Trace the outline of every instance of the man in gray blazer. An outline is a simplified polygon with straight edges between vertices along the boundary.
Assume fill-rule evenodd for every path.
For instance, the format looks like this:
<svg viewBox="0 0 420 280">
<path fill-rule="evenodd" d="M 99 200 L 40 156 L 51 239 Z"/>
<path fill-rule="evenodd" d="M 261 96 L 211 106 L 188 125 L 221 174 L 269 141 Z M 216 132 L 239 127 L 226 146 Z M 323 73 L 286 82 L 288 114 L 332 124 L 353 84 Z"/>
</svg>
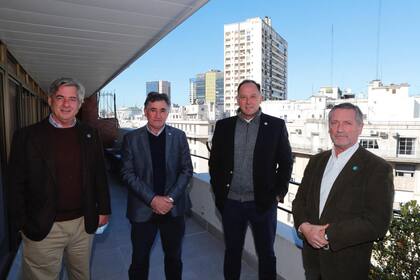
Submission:
<svg viewBox="0 0 420 280">
<path fill-rule="evenodd" d="M 167 95 L 151 92 L 147 97 L 144 106 L 144 112 L 149 122 L 144 126 L 125 135 L 123 143 L 123 152 L 122 177 L 128 187 L 127 217 L 130 221 L 132 226 L 131 234 L 132 246 L 132 262 L 129 269 L 129 279 L 148 279 L 150 252 L 158 230 L 159 229 L 164 253 L 166 279 L 182 279 L 182 263 L 181 259 L 182 241 L 185 230 L 184 214 L 190 207 L 190 203 L 186 189 L 193 171 L 189 149 L 185 133 L 180 130 L 165 124 L 170 108 L 170 102 Z"/>
<path fill-rule="evenodd" d="M 317 154 L 311 158 L 305 170 L 303 179 L 293 203 L 293 214 L 295 227 L 304 239 L 303 253 L 303 263 L 307 279 L 315 280 L 342 279 L 367 279 L 370 263 L 373 242 L 383 237 L 387 231 L 391 219 L 394 192 L 392 170 L 391 166 L 384 160 L 366 150 L 358 145 L 358 138 L 362 131 L 363 125 L 363 115 L 358 107 L 350 103 L 342 103 L 332 108 L 329 114 L 329 133 L 333 143 L 333 149 Z"/>
</svg>

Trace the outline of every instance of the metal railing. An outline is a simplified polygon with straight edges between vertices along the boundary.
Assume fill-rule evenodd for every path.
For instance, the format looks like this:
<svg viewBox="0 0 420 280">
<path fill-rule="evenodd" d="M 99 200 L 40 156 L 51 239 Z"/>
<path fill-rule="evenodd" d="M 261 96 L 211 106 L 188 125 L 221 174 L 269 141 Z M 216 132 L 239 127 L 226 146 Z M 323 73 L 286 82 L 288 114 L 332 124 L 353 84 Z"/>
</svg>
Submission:
<svg viewBox="0 0 420 280">
<path fill-rule="evenodd" d="M 289 209 L 283 207 L 279 205 L 276 207 L 280 210 L 285 212 L 289 214 L 292 214 L 292 211 Z M 208 162 L 209 158 L 193 154 L 190 155 L 193 157 L 195 157 L 206 160 L 207 160 Z M 290 182 L 289 180 L 289 184 L 295 185 L 299 187 L 301 184 L 300 182 L 296 182 L 291 180 Z M 393 210 L 393 215 L 399 215 L 401 214 L 400 210 L 394 209 Z"/>
<path fill-rule="evenodd" d="M 283 211 L 289 214 L 292 214 L 292 211 L 291 210 L 278 205 L 277 206 L 278 209 Z M 207 160 L 208 162 L 209 158 L 193 154 L 190 155 L 193 157 L 194 157 L 206 160 Z M 295 185 L 300 186 L 300 183 L 293 181 L 289 181 L 289 183 Z"/>
</svg>

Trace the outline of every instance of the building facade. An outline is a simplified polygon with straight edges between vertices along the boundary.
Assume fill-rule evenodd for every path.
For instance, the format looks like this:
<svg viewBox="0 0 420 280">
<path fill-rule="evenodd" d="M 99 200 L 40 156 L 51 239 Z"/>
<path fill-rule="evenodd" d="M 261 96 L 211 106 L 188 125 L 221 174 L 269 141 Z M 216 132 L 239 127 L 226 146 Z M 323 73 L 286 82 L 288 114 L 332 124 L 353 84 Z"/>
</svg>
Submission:
<svg viewBox="0 0 420 280">
<path fill-rule="evenodd" d="M 332 145 L 328 132 L 328 113 L 333 106 L 344 102 L 350 102 L 360 107 L 364 115 L 364 127 L 359 139 L 360 145 L 389 162 L 393 166 L 395 192 L 394 209 L 399 209 L 399 204 L 412 200 L 420 201 L 420 97 L 408 96 L 409 84 L 388 85 L 384 86 L 382 82 L 374 80 L 368 86 L 368 93 L 367 98 L 349 98 L 349 94 L 341 95 L 339 89 L 329 90 L 322 88 L 318 93 L 305 100 L 266 101 L 262 103 L 262 109 L 265 113 L 285 119 L 289 134 L 289 138 L 295 158 L 295 163 L 293 168 L 292 179 L 297 182 L 301 182 L 304 170 L 311 156 L 321 151 L 331 149 Z M 294 185 L 290 185 L 289 193 L 285 199 L 284 207 L 290 209 L 298 187 Z M 281 210 L 279 219 L 292 225 L 292 216 Z"/>
<path fill-rule="evenodd" d="M 211 70 L 204 73 L 197 74 L 195 78 L 190 79 L 190 104 L 196 104 L 213 103 L 220 107 L 223 106 L 224 100 L 224 84 L 223 73 L 219 70 Z"/>
<path fill-rule="evenodd" d="M 266 100 L 283 100 L 287 99 L 287 69 L 288 47 L 287 41 L 283 38 L 273 29 L 270 18 L 266 17 L 264 19 L 258 18 L 251 18 L 243 22 L 224 25 L 224 101 L 225 111 L 234 116 L 236 109 L 236 89 L 239 83 L 245 79 L 252 79 L 261 84 L 261 92 Z"/>
<path fill-rule="evenodd" d="M 152 81 L 146 82 L 146 94 L 153 91 L 154 92 L 163 93 L 168 95 L 170 100 L 171 98 L 171 85 L 169 81 L 159 80 L 157 81 Z"/>
<path fill-rule="evenodd" d="M 322 151 L 331 149 L 332 145 L 328 131 L 328 114 L 333 106 L 345 102 L 350 102 L 360 107 L 364 115 L 364 127 L 359 139 L 360 145 L 386 160 L 392 165 L 394 174 L 395 195 L 394 208 L 398 209 L 400 204 L 414 199 L 420 202 L 420 96 L 409 96 L 409 84 L 399 84 L 383 85 L 381 81 L 372 81 L 368 86 L 368 97 L 358 98 L 348 90 L 343 91 L 336 87 L 321 87 L 318 93 L 305 100 L 272 100 L 261 102 L 262 112 L 285 119 L 294 157 L 292 180 L 296 182 L 301 182 L 305 168 L 311 156 Z M 168 123 L 185 131 L 189 142 L 195 173 L 208 173 L 209 144 L 214 130 L 215 121 L 226 116 L 212 103 L 205 103 L 171 108 Z M 299 187 L 290 183 L 288 194 L 282 207 L 291 209 L 291 204 Z M 278 211 L 279 220 L 292 226 L 292 216 L 283 211 Z"/>
</svg>

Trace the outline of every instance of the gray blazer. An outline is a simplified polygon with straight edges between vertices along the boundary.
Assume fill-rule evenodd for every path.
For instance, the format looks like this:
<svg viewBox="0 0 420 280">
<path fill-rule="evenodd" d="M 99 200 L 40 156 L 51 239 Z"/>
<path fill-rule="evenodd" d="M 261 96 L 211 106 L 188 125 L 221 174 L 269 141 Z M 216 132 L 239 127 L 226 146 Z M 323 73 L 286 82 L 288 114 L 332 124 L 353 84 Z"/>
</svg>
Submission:
<svg viewBox="0 0 420 280">
<path fill-rule="evenodd" d="M 126 134 L 123 141 L 122 177 L 128 188 L 127 218 L 133 222 L 144 222 L 150 219 L 153 213 L 150 204 L 155 194 L 153 190 L 153 177 L 152 162 L 147 129 L 144 126 Z M 166 125 L 165 131 L 166 135 L 166 173 L 165 194 L 174 199 L 174 206 L 170 213 L 173 216 L 179 216 L 184 214 L 191 206 L 187 191 L 186 190 L 193 172 L 189 148 L 186 136 L 184 132 L 171 126 Z"/>
</svg>

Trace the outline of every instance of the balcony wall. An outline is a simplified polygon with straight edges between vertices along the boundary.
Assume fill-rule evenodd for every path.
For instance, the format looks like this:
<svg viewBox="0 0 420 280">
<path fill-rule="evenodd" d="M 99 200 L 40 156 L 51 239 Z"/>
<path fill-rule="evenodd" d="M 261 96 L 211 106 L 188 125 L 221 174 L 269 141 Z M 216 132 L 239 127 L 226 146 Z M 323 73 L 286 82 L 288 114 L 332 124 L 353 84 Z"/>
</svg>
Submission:
<svg viewBox="0 0 420 280">
<path fill-rule="evenodd" d="M 293 228 L 278 221 L 277 230 L 277 234 L 275 242 L 275 250 L 277 258 L 277 272 L 280 279 L 290 279 L 294 280 L 305 279 L 301 255 L 300 243 Z M 208 174 L 195 174 L 191 184 L 192 185 L 190 195 L 192 202 L 192 210 L 194 217 L 198 219 L 207 229 L 210 233 L 223 240 L 221 219 L 220 215 L 216 209 L 214 203 L 214 199 L 210 187 Z M 249 228 L 246 237 L 244 252 L 244 258 L 246 262 L 252 266 L 257 267 L 257 259 L 251 232 Z"/>
</svg>

